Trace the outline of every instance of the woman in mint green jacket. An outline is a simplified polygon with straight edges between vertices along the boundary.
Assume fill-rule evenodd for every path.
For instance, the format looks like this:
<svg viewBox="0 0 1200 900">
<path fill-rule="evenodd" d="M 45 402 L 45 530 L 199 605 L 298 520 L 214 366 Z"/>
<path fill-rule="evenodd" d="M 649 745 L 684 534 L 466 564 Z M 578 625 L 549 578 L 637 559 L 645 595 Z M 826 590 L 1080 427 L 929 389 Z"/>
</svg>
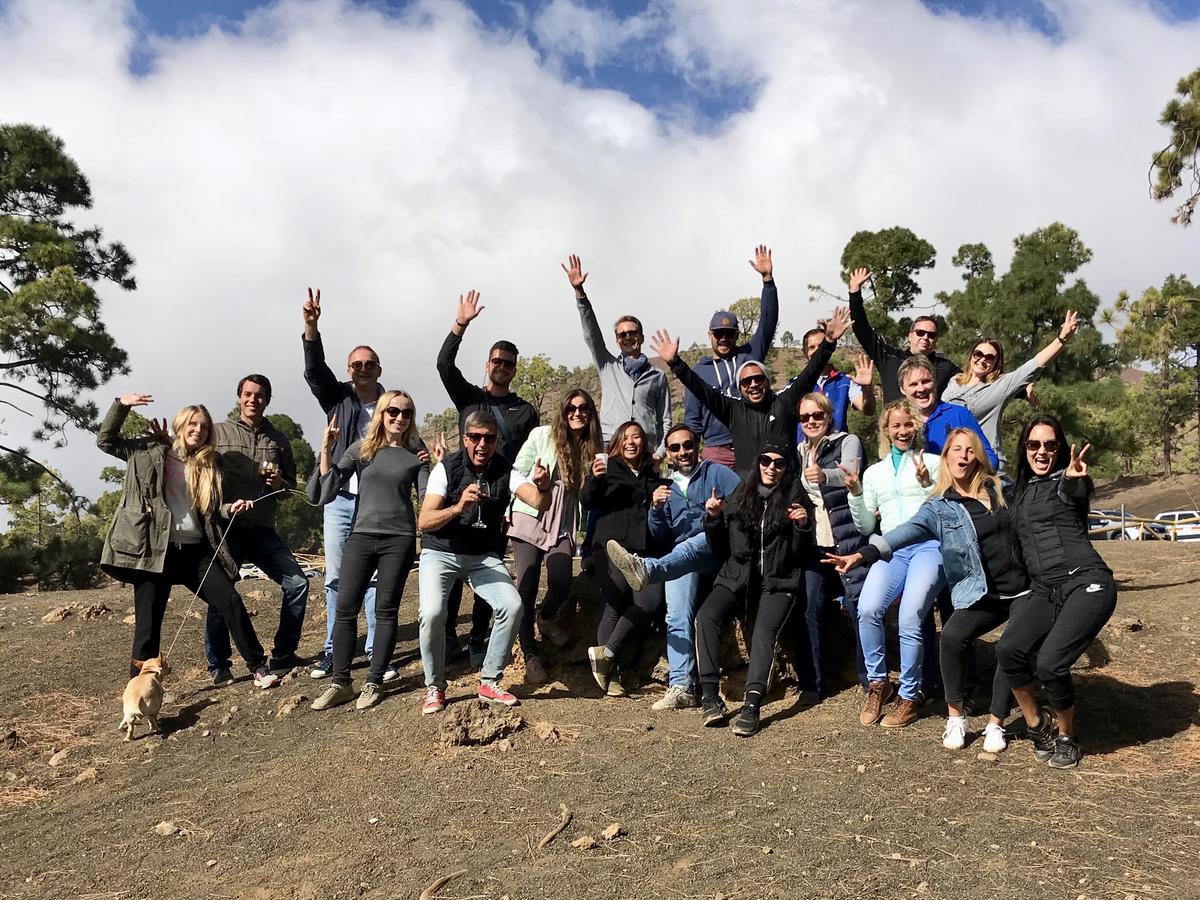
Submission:
<svg viewBox="0 0 1200 900">
<path fill-rule="evenodd" d="M 509 529 L 516 565 L 516 584 L 524 609 L 519 638 L 525 664 L 527 683 L 542 683 L 549 679 L 537 654 L 534 628 L 537 593 L 543 562 L 547 573 L 547 592 L 537 621 L 542 635 L 559 647 L 569 642 L 569 635 L 552 620 L 570 590 L 576 533 L 581 524 L 579 494 L 594 457 L 603 447 L 597 409 L 591 396 L 581 388 L 567 394 L 551 425 L 535 427 L 517 455 L 514 467 L 527 476 L 537 461 L 551 472 L 552 486 L 550 506 L 541 512 L 516 499 L 512 506 Z"/>
</svg>

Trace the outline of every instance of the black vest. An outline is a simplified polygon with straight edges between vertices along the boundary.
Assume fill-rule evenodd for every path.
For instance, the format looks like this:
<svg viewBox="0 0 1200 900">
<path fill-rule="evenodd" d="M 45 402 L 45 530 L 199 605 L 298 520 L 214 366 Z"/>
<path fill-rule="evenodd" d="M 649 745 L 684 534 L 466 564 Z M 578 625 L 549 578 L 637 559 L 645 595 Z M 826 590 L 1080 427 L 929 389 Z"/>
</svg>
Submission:
<svg viewBox="0 0 1200 900">
<path fill-rule="evenodd" d="M 506 543 L 505 515 L 510 501 L 509 481 L 511 470 L 510 464 L 498 454 L 493 454 L 482 474 L 489 487 L 489 497 L 481 504 L 469 510 L 434 532 L 426 531 L 422 533 L 421 548 L 461 554 L 478 555 L 493 553 L 502 557 Z M 452 506 L 457 503 L 468 485 L 476 483 L 478 476 L 468 464 L 465 452 L 460 450 L 445 457 L 443 464 L 447 479 L 445 506 Z M 487 528 L 471 527 L 480 518 Z"/>
<path fill-rule="evenodd" d="M 862 549 L 868 542 L 855 524 L 848 504 L 848 490 L 843 486 L 832 486 L 826 482 L 820 485 L 822 501 L 829 518 L 836 546 L 836 553 L 840 555 L 852 554 Z M 817 465 L 823 469 L 836 468 L 841 461 L 843 440 L 848 436 L 844 434 L 839 437 L 824 441 L 817 455 Z M 841 576 L 847 594 L 853 599 L 857 598 L 866 576 L 866 567 L 857 567 Z M 859 464 L 860 475 L 865 467 L 865 460 L 860 457 Z"/>
</svg>

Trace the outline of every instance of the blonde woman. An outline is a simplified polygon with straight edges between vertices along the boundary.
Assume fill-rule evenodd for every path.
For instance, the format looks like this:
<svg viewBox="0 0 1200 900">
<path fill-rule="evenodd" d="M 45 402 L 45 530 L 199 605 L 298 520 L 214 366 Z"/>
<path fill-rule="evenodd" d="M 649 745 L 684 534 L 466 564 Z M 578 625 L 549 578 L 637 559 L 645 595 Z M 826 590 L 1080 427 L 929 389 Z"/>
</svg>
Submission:
<svg viewBox="0 0 1200 900">
<path fill-rule="evenodd" d="M 377 705 L 382 698 L 382 684 L 399 676 L 390 663 L 395 646 L 398 608 L 407 577 L 415 561 L 417 528 L 411 495 L 415 487 L 419 501 L 424 495 L 429 475 L 428 465 L 418 455 L 424 448 L 417 431 L 415 404 L 409 393 L 399 390 L 382 393 L 367 427 L 365 438 L 350 445 L 335 465 L 330 458 L 341 431 L 332 420 L 325 430 L 320 455 L 320 478 L 311 494 L 316 503 L 330 503 L 353 477 L 358 483 L 352 531 L 343 548 L 333 634 L 332 684 L 312 703 L 313 710 L 323 710 L 353 699 L 350 670 L 357 639 L 357 619 L 373 575 L 377 573 L 374 637 L 366 683 L 355 704 L 359 710 Z"/>
<path fill-rule="evenodd" d="M 941 637 L 941 663 L 949 715 L 942 742 L 947 749 L 962 749 L 966 743 L 968 723 L 964 708 L 964 676 L 968 655 L 974 652 L 974 640 L 1007 621 L 1013 601 L 1029 596 L 1029 578 L 1014 545 L 1011 518 L 998 476 L 987 460 L 982 442 L 974 430 L 960 427 L 949 432 L 941 458 L 941 466 L 930 498 L 909 521 L 891 530 L 858 553 L 840 556 L 829 554 L 825 560 L 842 572 L 883 559 L 891 559 L 896 550 L 924 541 L 938 540 L 941 545 L 944 571 L 955 611 L 944 625 Z M 1003 722 L 1012 703 L 1007 681 L 998 668 L 993 683 L 990 720 L 985 731 L 984 749 L 995 751 L 1004 749 Z"/>
<path fill-rule="evenodd" d="M 131 408 L 151 404 L 151 395 L 129 392 L 114 402 L 98 430 L 97 447 L 127 464 L 122 494 L 104 542 L 100 566 L 111 576 L 134 587 L 135 620 L 130 675 L 137 674 L 143 662 L 160 654 L 161 628 L 171 587 L 184 584 L 221 615 L 240 654 L 254 674 L 255 685 L 265 689 L 277 683 L 243 602 L 233 585 L 239 568 L 222 541 L 223 521 L 253 507 L 249 499 L 222 505 L 219 460 L 215 451 L 211 416 L 203 405 L 186 406 L 174 417 L 171 437 L 157 422 L 150 435 L 130 439 L 121 435 L 121 428 Z"/>
</svg>

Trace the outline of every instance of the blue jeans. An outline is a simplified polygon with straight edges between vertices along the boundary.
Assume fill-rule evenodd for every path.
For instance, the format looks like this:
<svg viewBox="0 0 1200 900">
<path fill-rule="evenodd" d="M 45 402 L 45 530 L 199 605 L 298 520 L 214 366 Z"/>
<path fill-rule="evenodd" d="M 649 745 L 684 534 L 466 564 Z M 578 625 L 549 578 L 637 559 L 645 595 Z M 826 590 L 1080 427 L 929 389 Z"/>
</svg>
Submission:
<svg viewBox="0 0 1200 900">
<path fill-rule="evenodd" d="M 836 548 L 823 548 L 817 547 L 803 569 L 806 600 L 804 624 L 797 654 L 800 658 L 796 666 L 801 690 L 812 690 L 825 697 L 826 687 L 822 663 L 822 622 L 827 596 L 841 596 L 840 606 L 851 622 L 850 632 L 854 643 L 858 679 L 864 690 L 869 686 L 861 645 L 858 639 L 858 621 L 857 600 L 847 594 L 841 578 L 832 566 L 821 562 L 825 554 L 836 552 Z"/>
<path fill-rule="evenodd" d="M 355 505 L 355 496 L 341 491 L 324 509 L 325 588 L 327 608 L 327 632 L 323 652 L 330 655 L 333 650 L 333 631 L 335 621 L 339 580 L 343 547 L 351 532 Z M 368 657 L 374 644 L 376 592 L 373 579 L 364 596 L 363 607 L 367 623 L 365 647 Z"/>
<path fill-rule="evenodd" d="M 445 675 L 447 596 L 455 581 L 463 581 L 493 610 L 495 618 L 480 674 L 481 682 L 497 683 L 502 675 L 521 623 L 523 611 L 521 598 L 502 560 L 495 554 L 458 554 L 424 548 L 420 555 L 418 574 L 420 595 L 418 618 L 420 647 L 427 688 L 447 689 Z"/>
<path fill-rule="evenodd" d="M 249 562 L 257 566 L 283 589 L 279 623 L 271 653 L 271 659 L 279 659 L 295 653 L 300 640 L 309 591 L 309 582 L 289 549 L 275 529 L 265 526 L 235 526 L 230 529 L 226 541 L 231 554 L 239 563 Z M 230 634 L 223 617 L 209 605 L 206 622 L 204 645 L 209 671 L 231 667 Z"/>
<path fill-rule="evenodd" d="M 648 581 L 652 583 L 665 582 L 667 660 L 669 667 L 668 684 L 691 692 L 695 691 L 696 666 L 694 632 L 694 622 L 699 589 L 702 578 L 716 573 L 720 562 L 712 551 L 705 534 L 701 533 L 679 543 L 668 553 L 661 557 L 644 559 Z"/>
<path fill-rule="evenodd" d="M 876 562 L 869 570 L 859 598 L 858 629 L 868 676 L 871 681 L 887 680 L 884 621 L 889 608 L 899 595 L 900 601 L 898 624 L 900 647 L 900 698 L 915 700 L 922 685 L 923 625 L 938 593 L 945 584 L 939 542 L 931 540 L 905 547 L 895 552 L 891 560 Z"/>
</svg>

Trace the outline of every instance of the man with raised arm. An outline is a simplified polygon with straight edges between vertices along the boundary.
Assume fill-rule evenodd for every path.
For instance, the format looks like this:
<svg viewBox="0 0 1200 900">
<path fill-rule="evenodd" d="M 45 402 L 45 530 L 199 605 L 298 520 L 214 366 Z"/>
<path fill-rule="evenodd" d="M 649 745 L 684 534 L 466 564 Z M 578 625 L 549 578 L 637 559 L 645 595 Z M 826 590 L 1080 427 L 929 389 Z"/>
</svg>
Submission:
<svg viewBox="0 0 1200 900">
<path fill-rule="evenodd" d="M 760 303 L 760 313 L 755 331 L 748 344 L 737 345 L 739 330 L 737 317 L 731 312 L 723 310 L 715 313 L 710 321 L 708 335 L 713 355 L 701 357 L 692 368 L 698 377 L 731 398 L 739 396 L 735 373 L 742 363 L 751 360 L 765 360 L 772 346 L 779 315 L 778 295 L 773 276 L 772 250 L 761 244 L 755 250 L 755 258 L 749 261 L 750 266 L 761 275 L 763 281 Z M 684 391 L 684 423 L 704 440 L 700 458 L 734 468 L 734 450 L 733 439 L 727 427 L 713 415 L 694 393 Z"/>
<path fill-rule="evenodd" d="M 897 377 L 900 365 L 910 356 L 923 355 L 930 360 L 936 375 L 936 389 L 938 399 L 952 377 L 962 370 L 950 360 L 934 351 L 940 331 L 937 321 L 929 316 L 918 316 L 913 322 L 908 335 L 906 348 L 893 347 L 880 338 L 868 320 L 861 291 L 863 284 L 872 276 L 869 269 L 860 267 L 852 270 L 849 281 L 849 300 L 854 336 L 879 371 L 884 405 L 901 398 L 902 394 Z"/>
<path fill-rule="evenodd" d="M 838 372 L 830 363 L 818 380 L 813 392 L 824 394 L 830 401 L 833 411 L 832 431 L 847 431 L 848 409 L 852 407 L 867 416 L 874 416 L 876 409 L 876 400 L 873 387 L 874 365 L 871 359 L 864 354 L 854 354 L 855 373 Z M 801 340 L 803 357 L 806 361 L 812 357 L 824 340 L 825 334 L 823 323 L 818 322 L 819 327 L 807 331 Z M 797 444 L 804 440 L 803 434 L 797 434 Z"/>
<path fill-rule="evenodd" d="M 338 431 L 338 439 L 331 452 L 332 459 L 340 459 L 350 444 L 362 439 L 383 389 L 379 382 L 382 370 L 378 356 L 370 346 L 360 345 L 351 350 L 347 363 L 348 380 L 340 383 L 326 362 L 324 349 L 318 326 L 321 310 L 321 292 L 310 289 L 302 310 L 304 327 L 302 340 L 305 364 L 304 377 L 327 419 L 332 419 Z M 357 478 L 353 478 L 324 509 L 325 586 L 327 605 L 327 634 L 322 658 L 311 671 L 312 678 L 327 678 L 332 672 L 332 631 L 336 615 L 336 603 L 343 546 L 351 533 L 357 492 Z M 367 622 L 366 648 L 373 648 L 375 621 L 375 591 L 372 586 L 364 596 L 364 610 Z M 384 676 L 385 681 L 394 680 L 399 673 L 390 665 Z M 319 472 L 315 467 L 311 479 L 319 479 Z"/>
<path fill-rule="evenodd" d="M 799 400 L 812 390 L 836 348 L 836 342 L 851 325 L 850 315 L 845 308 L 837 308 L 829 321 L 825 338 L 802 373 L 778 393 L 771 388 L 769 371 L 763 361 L 751 360 L 743 363 L 735 372 L 741 396 L 732 399 L 700 379 L 678 355 L 679 341 L 671 338 L 665 330 L 657 332 L 651 342 L 652 349 L 660 355 L 683 385 L 697 395 L 714 416 L 728 427 L 733 437 L 737 473 L 744 478 L 756 463 L 758 451 L 768 439 L 790 446 L 794 445 Z"/>
<path fill-rule="evenodd" d="M 579 256 L 572 255 L 562 267 L 574 289 L 585 339 L 598 370 L 601 390 L 600 423 L 604 440 L 608 441 L 619 426 L 628 421 L 637 422 L 642 428 L 657 460 L 663 457 L 663 440 L 673 421 L 669 385 L 665 376 L 650 364 L 649 360 L 642 352 L 644 333 L 640 320 L 631 315 L 620 316 L 614 327 L 619 355 L 614 355 L 605 347 L 604 336 L 583 286 L 589 273 L 583 272 Z"/>
</svg>

